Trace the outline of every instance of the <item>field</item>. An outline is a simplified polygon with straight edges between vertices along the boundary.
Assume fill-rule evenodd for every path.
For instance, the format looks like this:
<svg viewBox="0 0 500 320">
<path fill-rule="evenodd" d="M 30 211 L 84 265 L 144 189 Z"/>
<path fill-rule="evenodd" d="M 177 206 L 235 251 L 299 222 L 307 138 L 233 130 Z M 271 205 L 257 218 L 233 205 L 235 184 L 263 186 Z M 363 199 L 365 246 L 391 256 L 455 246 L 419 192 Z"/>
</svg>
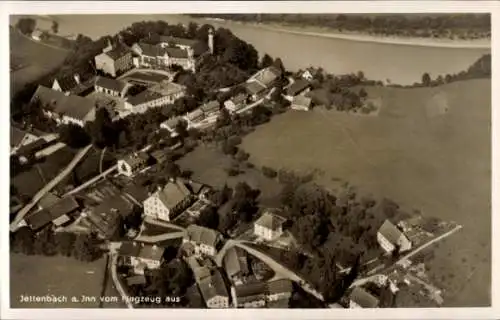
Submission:
<svg viewBox="0 0 500 320">
<path fill-rule="evenodd" d="M 53 70 L 62 64 L 67 54 L 67 51 L 53 48 L 36 42 L 22 35 L 11 27 L 10 32 L 10 47 L 11 59 L 14 59 L 18 65 L 22 65 L 23 67 L 11 73 L 11 93 L 14 93 L 21 89 L 26 84 L 37 79 Z"/>
<path fill-rule="evenodd" d="M 106 262 L 104 258 L 91 263 L 83 263 L 71 258 L 61 257 L 29 256 L 18 254 L 10 254 L 10 284 L 11 291 L 10 296 L 12 308 L 95 308 L 99 307 L 99 298 L 101 295 Z M 24 303 L 20 302 L 20 295 L 39 296 L 51 295 L 68 297 L 68 303 L 42 303 L 38 302 Z M 73 296 L 80 298 L 83 295 L 96 297 L 97 302 L 88 302 L 72 303 L 69 298 Z M 112 279 L 108 279 L 105 296 L 117 296 L 117 294 L 109 283 Z M 119 307 L 119 304 L 105 304 L 104 307 Z"/>
<path fill-rule="evenodd" d="M 491 260 L 491 222 L 490 177 L 491 81 L 482 79 L 454 83 L 435 88 L 404 89 L 392 88 L 367 88 L 369 96 L 382 99 L 382 108 L 378 117 L 355 116 L 319 109 L 309 112 L 288 112 L 274 118 L 269 124 L 263 125 L 244 139 L 242 146 L 251 155 L 249 161 L 257 165 L 265 165 L 278 169 L 283 167 L 303 172 L 318 171 L 315 180 L 333 191 L 345 181 L 358 188 L 361 193 L 389 197 L 409 209 L 420 209 L 424 214 L 461 223 L 465 228 L 440 244 L 434 252 L 435 257 L 430 264 L 430 274 L 439 279 L 444 289 L 445 306 L 485 306 L 490 304 Z"/>
</svg>

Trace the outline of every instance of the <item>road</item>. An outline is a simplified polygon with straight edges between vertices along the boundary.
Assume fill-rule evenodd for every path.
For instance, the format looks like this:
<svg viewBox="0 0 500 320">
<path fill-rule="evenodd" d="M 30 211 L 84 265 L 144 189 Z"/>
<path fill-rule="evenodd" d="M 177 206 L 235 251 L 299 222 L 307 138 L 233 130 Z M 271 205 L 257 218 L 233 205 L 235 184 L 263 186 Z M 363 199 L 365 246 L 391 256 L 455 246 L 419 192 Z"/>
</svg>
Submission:
<svg viewBox="0 0 500 320">
<path fill-rule="evenodd" d="M 11 232 L 15 232 L 18 228 L 19 223 L 23 220 L 24 216 L 31 210 L 46 193 L 52 189 L 69 174 L 71 173 L 74 168 L 79 162 L 87 153 L 92 147 L 92 144 L 79 151 L 67 166 L 54 178 L 40 190 L 35 195 L 30 202 L 19 211 L 14 221 L 10 224 L 10 228 Z"/>
<path fill-rule="evenodd" d="M 154 219 L 149 216 L 146 216 L 143 221 L 151 224 L 155 224 L 155 225 L 178 230 L 180 232 L 184 232 L 187 230 L 184 228 L 179 226 L 165 221 L 161 221 Z"/>
<path fill-rule="evenodd" d="M 143 235 L 139 234 L 134 240 L 148 243 L 155 243 L 174 239 L 183 238 L 186 234 L 187 233 L 181 231 L 179 232 L 173 232 L 152 236 Z"/>
<path fill-rule="evenodd" d="M 324 301 L 324 299 L 322 295 L 312 287 L 312 285 L 308 284 L 306 280 L 294 272 L 284 266 L 272 258 L 265 254 L 260 251 L 246 245 L 244 241 L 234 240 L 230 239 L 219 252 L 215 258 L 215 260 L 218 266 L 222 267 L 222 262 L 226 251 L 231 247 L 236 246 L 244 250 L 258 258 L 268 265 L 276 273 L 275 278 L 280 276 L 287 278 L 297 283 L 307 292 L 314 296 L 319 300 Z"/>
<path fill-rule="evenodd" d="M 109 271 L 111 272 L 111 276 L 114 284 L 122 299 L 125 303 L 128 309 L 134 309 L 133 305 L 128 298 L 126 291 L 118 277 L 117 268 L 117 254 L 113 252 L 108 253 L 111 255 L 110 267 Z"/>
<path fill-rule="evenodd" d="M 252 103 L 241 109 L 236 111 L 237 114 L 239 114 L 247 111 L 250 110 L 260 104 L 264 101 L 264 98 L 261 98 L 261 99 L 253 103 Z"/>
<path fill-rule="evenodd" d="M 96 176 L 70 191 L 63 195 L 63 197 L 69 196 L 74 194 L 96 182 L 102 178 L 115 171 L 118 167 L 118 165 L 114 165 L 102 173 Z"/>
</svg>

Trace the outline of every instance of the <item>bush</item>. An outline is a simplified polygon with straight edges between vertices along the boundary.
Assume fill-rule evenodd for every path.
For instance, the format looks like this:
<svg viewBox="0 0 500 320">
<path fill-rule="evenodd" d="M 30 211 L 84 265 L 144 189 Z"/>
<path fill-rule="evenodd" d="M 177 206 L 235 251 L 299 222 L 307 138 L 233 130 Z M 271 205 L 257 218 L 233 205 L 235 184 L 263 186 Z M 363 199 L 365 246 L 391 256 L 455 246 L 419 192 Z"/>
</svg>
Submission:
<svg viewBox="0 0 500 320">
<path fill-rule="evenodd" d="M 226 169 L 226 171 L 229 177 L 230 176 L 236 176 L 240 174 L 241 173 L 239 169 L 234 167 L 233 167 Z"/>
<path fill-rule="evenodd" d="M 263 166 L 262 168 L 262 172 L 266 177 L 271 178 L 276 178 L 278 174 L 277 171 L 269 167 Z"/>
<path fill-rule="evenodd" d="M 240 162 L 247 161 L 250 155 L 246 152 L 242 150 L 238 150 L 236 154 L 235 155 L 235 159 Z"/>
</svg>

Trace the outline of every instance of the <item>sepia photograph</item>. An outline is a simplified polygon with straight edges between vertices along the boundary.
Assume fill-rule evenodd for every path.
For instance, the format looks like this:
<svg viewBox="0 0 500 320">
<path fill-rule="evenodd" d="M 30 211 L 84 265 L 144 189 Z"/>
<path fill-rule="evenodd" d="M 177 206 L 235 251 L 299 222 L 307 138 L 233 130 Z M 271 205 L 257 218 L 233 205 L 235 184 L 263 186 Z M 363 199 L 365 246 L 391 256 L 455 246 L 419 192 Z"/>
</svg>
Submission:
<svg viewBox="0 0 500 320">
<path fill-rule="evenodd" d="M 386 9 L 372 12 L 332 9 L 308 13 L 306 1 L 289 8 L 279 4 L 268 10 L 205 3 L 199 13 L 184 4 L 173 8 L 166 2 L 156 2 L 157 9 L 132 2 L 102 5 L 99 12 L 72 10 L 69 1 L 47 5 L 6 5 L 8 30 L 8 80 L 2 83 L 10 129 L 9 196 L 9 239 L 5 234 L 8 303 L 2 299 L 2 309 L 185 309 L 320 309 L 347 314 L 365 309 L 395 309 L 492 308 L 492 216 L 492 6 L 485 10 L 420 12 Z M 285 311 L 274 310 L 270 317 L 287 317 Z"/>
</svg>

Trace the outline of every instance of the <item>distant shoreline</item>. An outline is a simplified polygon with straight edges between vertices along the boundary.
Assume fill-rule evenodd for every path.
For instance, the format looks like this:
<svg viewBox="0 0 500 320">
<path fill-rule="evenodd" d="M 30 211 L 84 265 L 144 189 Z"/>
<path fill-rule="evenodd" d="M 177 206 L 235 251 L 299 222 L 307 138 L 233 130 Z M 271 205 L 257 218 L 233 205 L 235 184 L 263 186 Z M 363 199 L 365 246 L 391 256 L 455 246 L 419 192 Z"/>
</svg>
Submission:
<svg viewBox="0 0 500 320">
<path fill-rule="evenodd" d="M 292 26 L 274 23 L 251 23 L 232 20 L 228 20 L 209 18 L 204 18 L 204 20 L 222 23 L 228 22 L 273 31 L 301 35 L 353 41 L 400 45 L 415 46 L 443 48 L 478 49 L 491 49 L 491 39 L 465 40 L 456 40 L 440 38 L 406 37 L 395 36 L 373 35 L 360 32 L 337 32 L 327 28 L 305 27 Z"/>
</svg>

